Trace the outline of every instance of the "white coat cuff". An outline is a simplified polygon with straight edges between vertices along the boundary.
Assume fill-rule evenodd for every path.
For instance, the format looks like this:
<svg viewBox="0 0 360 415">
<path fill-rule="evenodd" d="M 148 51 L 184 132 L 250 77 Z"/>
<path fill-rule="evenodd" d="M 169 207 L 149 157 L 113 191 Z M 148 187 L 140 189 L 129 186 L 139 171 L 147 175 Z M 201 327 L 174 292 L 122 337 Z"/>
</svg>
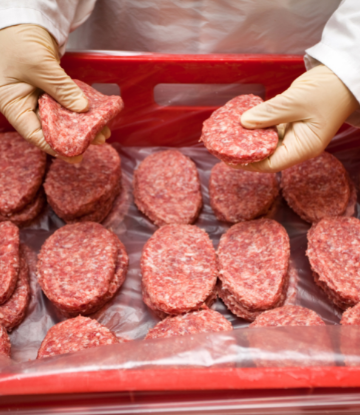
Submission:
<svg viewBox="0 0 360 415">
<path fill-rule="evenodd" d="M 33 24 L 38 25 L 46 29 L 56 40 L 60 46 L 64 45 L 68 37 L 68 32 L 61 30 L 62 22 L 56 22 L 51 19 L 45 14 L 38 10 L 24 7 L 18 8 L 0 9 L 0 29 L 16 25 L 23 24 Z"/>
<path fill-rule="evenodd" d="M 333 71 L 352 93 L 359 103 L 360 101 L 360 63 L 353 59 L 348 52 L 344 52 L 336 49 L 333 49 L 329 46 L 321 42 L 306 50 L 306 54 L 304 58 L 306 69 L 309 70 L 321 64 L 323 64 Z M 356 110 L 346 121 L 347 123 L 356 127 L 360 127 L 360 110 Z"/>
</svg>

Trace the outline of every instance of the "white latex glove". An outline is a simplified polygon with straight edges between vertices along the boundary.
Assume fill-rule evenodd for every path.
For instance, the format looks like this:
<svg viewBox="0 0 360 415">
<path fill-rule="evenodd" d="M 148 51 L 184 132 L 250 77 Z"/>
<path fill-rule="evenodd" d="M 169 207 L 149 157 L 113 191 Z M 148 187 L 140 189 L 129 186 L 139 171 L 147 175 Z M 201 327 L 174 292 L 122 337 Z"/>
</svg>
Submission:
<svg viewBox="0 0 360 415">
<path fill-rule="evenodd" d="M 66 108 L 75 112 L 86 112 L 89 105 L 88 101 L 81 90 L 71 79 L 59 65 L 60 60 L 58 46 L 55 40 L 46 30 L 39 26 L 25 24 L 10 27 L 0 30 L 0 110 L 16 130 L 27 140 L 47 153 L 72 163 L 77 163 L 82 160 L 82 156 L 68 158 L 58 155 L 45 141 L 40 121 L 36 113 L 39 95 L 43 90 Z M 102 144 L 111 134 L 107 126 L 94 139 L 93 144 Z"/>
<path fill-rule="evenodd" d="M 246 170 L 262 172 L 277 172 L 309 159 L 317 156 L 324 150 L 345 120 L 359 107 L 359 103 L 348 89 L 336 75 L 323 64 L 308 71 L 295 80 L 287 91 L 243 113 L 240 121 L 242 126 L 249 129 L 262 128 L 283 124 L 283 139 L 280 138 L 279 144 L 273 155 L 260 162 L 236 166 Z"/>
</svg>

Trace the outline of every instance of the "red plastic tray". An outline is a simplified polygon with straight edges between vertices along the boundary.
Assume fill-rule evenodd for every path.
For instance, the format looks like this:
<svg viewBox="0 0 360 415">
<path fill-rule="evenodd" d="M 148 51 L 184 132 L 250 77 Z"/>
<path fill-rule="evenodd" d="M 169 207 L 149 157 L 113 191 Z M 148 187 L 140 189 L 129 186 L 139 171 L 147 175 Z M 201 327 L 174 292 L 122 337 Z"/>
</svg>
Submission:
<svg viewBox="0 0 360 415">
<path fill-rule="evenodd" d="M 215 108 L 211 107 L 192 107 L 188 106 L 166 107 L 159 106 L 154 100 L 153 90 L 156 85 L 162 83 L 177 83 L 218 84 L 247 83 L 264 85 L 266 100 L 283 91 L 305 70 L 301 56 L 257 55 L 146 55 L 123 57 L 92 54 L 69 53 L 62 59 L 62 65 L 71 77 L 80 79 L 88 83 L 114 83 L 120 86 L 125 108 L 117 120 L 112 125 L 113 134 L 112 139 L 125 145 L 150 146 L 154 145 L 181 146 L 194 144 L 199 140 L 202 123 Z M 115 370 L 71 373 L 59 375 L 16 377 L 4 380 L 4 375 L 0 377 L 0 393 L 4 395 L 53 394 L 124 391 L 184 391 L 244 389 L 321 388 L 360 387 L 360 368 L 328 367 L 314 368 L 222 368 L 155 370 Z M 11 128 L 2 116 L 0 122 L 0 132 Z"/>
</svg>

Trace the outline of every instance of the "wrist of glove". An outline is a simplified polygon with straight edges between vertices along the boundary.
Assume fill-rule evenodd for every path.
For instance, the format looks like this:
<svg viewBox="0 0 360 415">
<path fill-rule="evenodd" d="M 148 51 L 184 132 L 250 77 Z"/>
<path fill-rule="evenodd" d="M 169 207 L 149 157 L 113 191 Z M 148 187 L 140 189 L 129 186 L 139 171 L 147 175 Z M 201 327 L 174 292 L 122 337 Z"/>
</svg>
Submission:
<svg viewBox="0 0 360 415">
<path fill-rule="evenodd" d="M 241 117 L 242 126 L 249 129 L 264 128 L 277 125 L 282 131 L 277 149 L 271 156 L 264 160 L 244 166 L 240 165 L 236 168 L 260 172 L 277 172 L 319 155 L 324 150 L 345 120 L 358 108 L 359 104 L 350 91 L 336 75 L 324 65 L 319 65 L 302 75 L 294 81 L 288 90 L 272 99 L 261 104 L 245 112 Z"/>
<path fill-rule="evenodd" d="M 0 110 L 16 130 L 27 140 L 49 154 L 63 159 L 69 162 L 77 162 L 81 161 L 82 156 L 68 158 L 58 155 L 45 141 L 40 121 L 36 112 L 39 96 L 42 91 L 46 92 L 67 109 L 77 112 L 86 112 L 89 105 L 88 101 L 81 90 L 71 79 L 61 67 L 58 46 L 53 37 L 42 27 L 34 25 L 23 24 L 6 28 L 0 31 Z M 102 144 L 111 135 L 109 127 L 105 127 L 96 137 L 92 144 Z"/>
</svg>

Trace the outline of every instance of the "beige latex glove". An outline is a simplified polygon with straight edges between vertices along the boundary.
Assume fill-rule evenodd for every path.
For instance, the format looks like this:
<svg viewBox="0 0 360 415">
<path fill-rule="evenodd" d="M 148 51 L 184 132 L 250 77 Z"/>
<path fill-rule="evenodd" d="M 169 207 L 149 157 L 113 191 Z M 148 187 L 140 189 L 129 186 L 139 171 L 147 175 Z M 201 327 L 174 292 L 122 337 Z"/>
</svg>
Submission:
<svg viewBox="0 0 360 415">
<path fill-rule="evenodd" d="M 88 101 L 81 90 L 71 79 L 59 65 L 60 60 L 57 43 L 47 31 L 39 26 L 24 24 L 10 27 L 0 30 L 0 110 L 16 130 L 27 140 L 47 153 L 73 163 L 81 162 L 82 156 L 69 158 L 58 155 L 45 141 L 40 121 L 36 113 L 39 94 L 44 91 L 54 98 L 59 103 L 68 109 L 77 112 L 86 112 L 88 108 Z M 102 144 L 111 135 L 109 127 L 105 127 L 96 137 L 93 144 Z"/>
<path fill-rule="evenodd" d="M 264 160 L 259 162 L 237 167 L 247 170 L 262 172 L 277 172 L 309 159 L 317 156 L 324 150 L 345 120 L 359 107 L 359 103 L 348 89 L 336 75 L 324 65 L 320 65 L 303 74 L 293 82 L 289 89 L 283 93 L 245 112 L 241 117 L 241 125 L 247 129 L 262 128 L 279 125 L 283 130 L 283 140 L 280 134 L 279 144 L 274 154 Z"/>
</svg>

